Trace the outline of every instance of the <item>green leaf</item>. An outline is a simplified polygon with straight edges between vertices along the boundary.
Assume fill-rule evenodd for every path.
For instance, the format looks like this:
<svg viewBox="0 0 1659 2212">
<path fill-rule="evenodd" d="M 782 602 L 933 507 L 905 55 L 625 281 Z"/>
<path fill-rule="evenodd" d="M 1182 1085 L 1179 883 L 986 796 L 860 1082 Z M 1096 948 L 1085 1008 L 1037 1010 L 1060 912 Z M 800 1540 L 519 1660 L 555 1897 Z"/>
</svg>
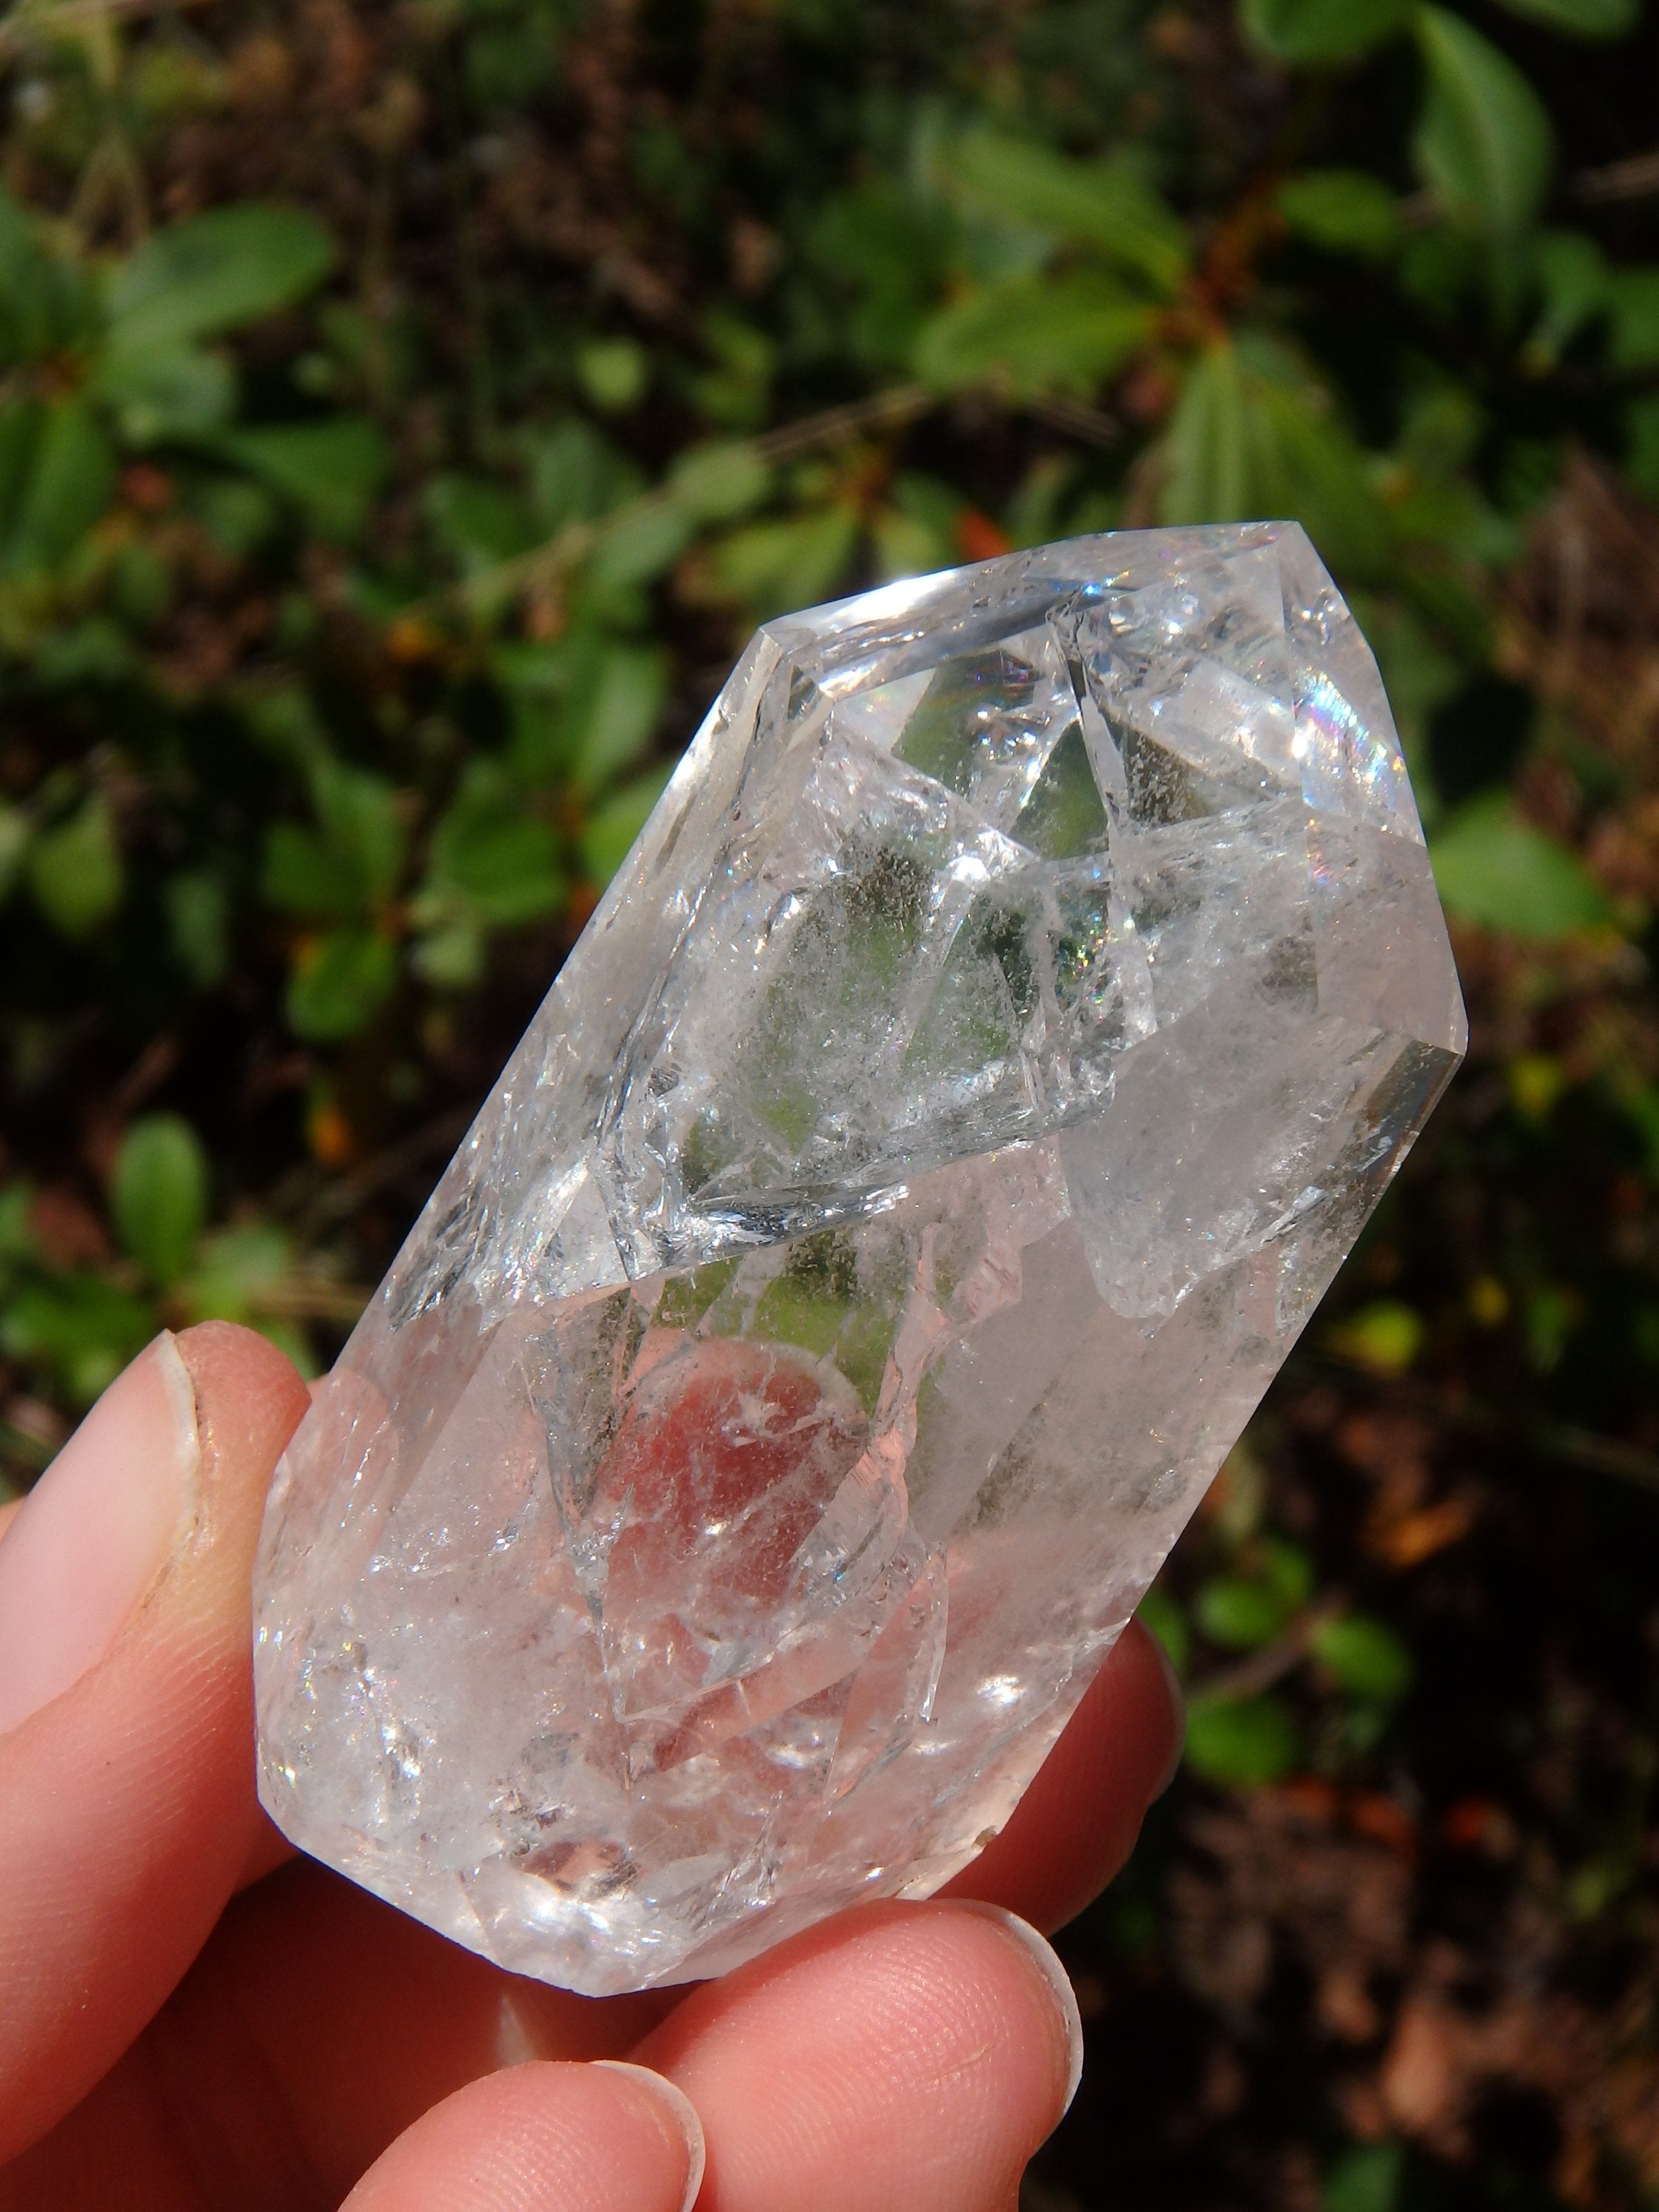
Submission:
<svg viewBox="0 0 1659 2212">
<path fill-rule="evenodd" d="M 477 574 L 512 558 L 536 543 L 537 526 L 523 502 L 503 487 L 484 478 L 450 475 L 434 477 L 425 488 L 422 504 L 435 533 L 465 574 Z"/>
<path fill-rule="evenodd" d="M 384 778 L 325 757 L 313 767 L 312 793 L 322 834 L 297 824 L 277 823 L 268 834 L 264 874 L 264 891 L 271 902 L 293 914 L 344 919 L 366 915 L 394 892 L 401 874 L 407 839 L 398 791 Z"/>
<path fill-rule="evenodd" d="M 1406 1373 L 1415 1362 L 1425 1342 L 1426 1328 L 1422 1318 L 1413 1308 L 1397 1300 L 1379 1300 L 1367 1305 L 1329 1332 L 1333 1347 L 1343 1357 L 1376 1374 L 1395 1376 Z"/>
<path fill-rule="evenodd" d="M 1541 312 L 1528 343 L 1529 359 L 1552 364 L 1575 337 L 1611 303 L 1610 272 L 1597 243 L 1579 231 L 1551 230 L 1538 234 L 1534 245 L 1531 271 L 1540 298 Z"/>
<path fill-rule="evenodd" d="M 1381 260 L 1392 252 L 1402 234 L 1395 195 L 1380 179 L 1363 171 L 1339 168 L 1304 173 L 1289 179 L 1280 186 L 1275 204 L 1291 232 L 1328 251 Z"/>
<path fill-rule="evenodd" d="M 131 629 L 108 616 L 92 616 L 40 635 L 33 656 L 33 676 L 43 689 L 76 688 L 85 685 L 112 685 L 133 676 L 140 663 Z M 130 580 L 143 573 L 136 558 L 131 563 L 119 559 L 114 567 L 112 581 L 124 574 Z"/>
<path fill-rule="evenodd" d="M 113 817 L 106 800 L 95 794 L 70 818 L 51 830 L 37 834 L 29 848 L 27 865 L 30 889 L 37 906 L 60 933 L 73 939 L 87 936 L 115 910 L 123 896 L 124 874 Z"/>
<path fill-rule="evenodd" d="M 1623 37 L 1635 28 L 1641 16 L 1642 0 L 1498 0 L 1510 13 L 1563 33 L 1589 40 L 1613 40 Z"/>
<path fill-rule="evenodd" d="M 57 1374 L 70 1396 L 79 1404 L 91 1403 L 155 1334 L 159 1319 L 152 1304 L 91 1273 L 74 1273 L 29 1285 L 16 1292 L 0 1311 L 0 1352 L 13 1360 L 45 1364 Z"/>
<path fill-rule="evenodd" d="M 559 910 L 568 893 L 557 837 L 549 824 L 525 813 L 520 801 L 493 763 L 474 763 L 459 793 L 434 830 L 428 890 L 439 898 L 459 902 L 476 920 L 502 927 L 520 925 Z"/>
<path fill-rule="evenodd" d="M 729 430 L 746 432 L 756 428 L 767 415 L 778 350 L 775 338 L 751 323 L 726 313 L 716 312 L 705 318 L 702 334 L 719 366 L 697 378 L 691 389 L 694 400 L 707 420 Z"/>
<path fill-rule="evenodd" d="M 615 646 L 605 651 L 599 665 L 597 679 L 580 718 L 573 764 L 576 781 L 587 791 L 596 791 L 630 765 L 652 742 L 666 699 L 669 671 L 665 654 L 657 647 Z"/>
<path fill-rule="evenodd" d="M 294 1257 L 288 1236 L 274 1224 L 253 1223 L 225 1229 L 202 1241 L 197 1266 L 181 1288 L 182 1301 L 193 1320 L 221 1319 L 246 1323 L 252 1322 L 291 1270 Z"/>
<path fill-rule="evenodd" d="M 1301 1751 L 1295 1723 L 1284 1704 L 1272 1696 L 1231 1699 L 1199 1695 L 1194 1698 L 1188 1706 L 1185 1753 L 1188 1764 L 1203 1778 L 1232 1785 L 1255 1786 L 1277 1780 L 1296 1767 Z"/>
<path fill-rule="evenodd" d="M 1361 578 L 1382 574 L 1389 566 L 1391 537 L 1389 519 L 1370 480 L 1364 456 L 1331 411 L 1326 396 L 1282 349 L 1254 340 L 1217 344 L 1194 363 L 1166 434 L 1160 520 L 1167 523 L 1243 520 L 1260 517 L 1291 517 L 1303 522 L 1322 554 L 1340 574 Z"/>
<path fill-rule="evenodd" d="M 0 800 L 0 901 L 6 897 L 20 877 L 30 836 L 29 817 L 21 809 Z"/>
<path fill-rule="evenodd" d="M 3 561 L 4 547 L 13 528 L 38 452 L 45 410 L 39 401 L 25 398 L 0 407 L 0 562 Z"/>
<path fill-rule="evenodd" d="M 7 193 L 0 190 L 0 365 L 40 359 L 73 343 L 84 334 L 90 318 L 91 302 L 86 281 L 74 264 L 48 251 L 32 217 Z"/>
<path fill-rule="evenodd" d="M 962 558 L 957 533 L 966 504 L 958 491 L 937 478 L 907 471 L 893 481 L 891 504 L 880 507 L 870 523 L 884 577 L 920 574 L 951 565 Z"/>
<path fill-rule="evenodd" d="M 319 763 L 327 757 L 327 740 L 315 705 L 309 693 L 293 678 L 249 692 L 244 710 L 249 732 L 257 742 L 287 763 L 314 776 Z"/>
<path fill-rule="evenodd" d="M 239 477 L 210 477 L 190 487 L 188 505 L 218 545 L 234 558 L 246 558 L 270 535 L 277 520 L 276 504 L 264 489 Z"/>
<path fill-rule="evenodd" d="M 991 131 L 975 131 L 961 135 L 947 149 L 941 166 L 957 195 L 984 213 L 1049 233 L 1054 239 L 1091 248 L 1115 268 L 1139 277 L 1165 297 L 1177 289 L 1191 261 L 1185 227 L 1157 192 L 1125 161 L 1087 162 L 1073 160 L 1040 144 Z M 1341 0 L 1341 5 L 1364 7 L 1368 0 Z"/>
<path fill-rule="evenodd" d="M 353 916 L 362 906 L 362 886 L 349 860 L 334 852 L 313 830 L 296 824 L 278 823 L 268 831 L 261 884 L 267 901 L 282 910 L 303 916 L 336 918 Z"/>
<path fill-rule="evenodd" d="M 1410 1689 L 1415 1674 L 1411 1653 L 1401 1638 L 1383 1623 L 1366 1615 L 1352 1613 L 1320 1623 L 1309 1639 L 1309 1650 L 1343 1689 L 1357 1696 L 1384 1703 L 1394 1703 Z"/>
<path fill-rule="evenodd" d="M 1326 2179 L 1322 2197 L 1322 2212 L 1395 2212 L 1401 2200 L 1404 2172 L 1404 2152 L 1398 2142 L 1384 2142 L 1357 2147 L 1337 2159 Z"/>
<path fill-rule="evenodd" d="M 194 1129 L 177 1114 L 151 1115 L 132 1123 L 124 1135 L 112 1173 L 110 1190 L 112 1217 L 123 1249 L 163 1288 L 177 1282 L 191 1265 L 209 1210 L 209 1171 L 205 1152 Z"/>
<path fill-rule="evenodd" d="M 1159 520 L 1167 524 L 1249 520 L 1252 513 L 1245 381 L 1235 345 L 1224 342 L 1200 354 L 1188 374 L 1164 442 L 1164 476 L 1159 505 Z"/>
<path fill-rule="evenodd" d="M 1622 369 L 1640 369 L 1659 363 L 1659 267 L 1638 266 L 1612 270 L 1607 277 L 1607 297 L 1611 317 L 1611 356 L 1614 366 Z"/>
<path fill-rule="evenodd" d="M 638 471 L 589 423 L 574 417 L 527 443 L 531 501 L 542 527 L 552 533 L 574 522 L 593 520 L 608 513 L 638 491 Z"/>
<path fill-rule="evenodd" d="M 653 809 L 672 771 L 666 770 L 641 776 L 623 788 L 590 817 L 581 837 L 581 853 L 587 874 L 596 886 L 603 887 L 618 870 Z"/>
<path fill-rule="evenodd" d="M 1212 1643 L 1226 1650 L 1254 1650 L 1271 1644 L 1283 1632 L 1293 1608 L 1287 1607 L 1281 1594 L 1267 1582 L 1231 1577 L 1212 1578 L 1200 1588 L 1194 1604 L 1194 1619 L 1200 1632 Z"/>
<path fill-rule="evenodd" d="M 1278 1536 L 1267 1536 L 1261 1542 L 1263 1577 L 1289 1612 L 1298 1609 L 1310 1601 L 1315 1586 L 1315 1563 L 1304 1548 Z"/>
<path fill-rule="evenodd" d="M 613 590 L 651 581 L 671 566 L 690 542 L 694 528 L 692 518 L 672 498 L 653 497 L 641 500 L 618 512 L 599 532 L 592 565 L 592 578 L 604 589 Z"/>
<path fill-rule="evenodd" d="M 1431 843 L 1434 872 L 1443 903 L 1454 914 L 1520 937 L 1547 941 L 1608 926 L 1613 919 L 1611 902 L 1577 856 L 1516 815 L 1506 797 L 1499 793 L 1471 801 L 1447 822 Z"/>
<path fill-rule="evenodd" d="M 1518 235 L 1535 217 L 1548 186 L 1553 157 L 1553 130 L 1544 105 L 1522 71 L 1463 18 L 1425 4 L 1416 15 L 1416 33 L 1427 71 L 1428 88 L 1413 149 L 1419 172 L 1448 214 L 1498 236 Z"/>
<path fill-rule="evenodd" d="M 577 357 L 577 379 L 586 398 L 603 412 L 626 412 L 640 404 L 649 381 L 650 364 L 647 352 L 633 339 L 620 337 L 591 342 L 580 349 Z"/>
<path fill-rule="evenodd" d="M 0 1263 L 33 1261 L 40 1257 L 29 1220 L 36 1194 L 29 1183 L 16 1180 L 0 1187 Z"/>
<path fill-rule="evenodd" d="M 382 775 L 325 758 L 318 763 L 313 776 L 313 798 L 329 849 L 350 868 L 365 901 L 374 902 L 390 896 L 400 877 L 406 843 L 406 833 L 398 789 Z"/>
<path fill-rule="evenodd" d="M 285 1006 L 289 1024 L 298 1036 L 311 1042 L 333 1042 L 353 1035 L 363 1029 L 393 992 L 397 981 L 397 949 L 388 939 L 366 930 L 333 930 L 302 948 L 290 977 Z"/>
<path fill-rule="evenodd" d="M 1295 64 L 1315 64 L 1340 60 L 1356 55 L 1405 27 L 1411 16 L 1415 0 L 1241 0 L 1241 17 L 1248 37 L 1262 52 L 1276 59 Z"/>
<path fill-rule="evenodd" d="M 145 447 L 167 439 L 197 437 L 228 422 L 235 409 L 235 383 L 228 365 L 219 356 L 193 346 L 168 343 L 138 346 L 112 346 L 102 355 L 90 387 L 115 410 L 124 436 L 131 443 Z"/>
<path fill-rule="evenodd" d="M 861 520 L 852 506 L 838 504 L 822 511 L 750 524 L 724 537 L 713 549 L 711 565 L 717 585 L 732 597 L 747 604 L 758 617 L 800 608 L 827 598 L 841 581 L 857 547 Z"/>
<path fill-rule="evenodd" d="M 1146 1592 L 1137 1610 L 1137 1618 L 1158 1640 L 1178 1675 L 1185 1673 L 1190 1650 L 1190 1634 L 1185 1616 L 1179 1604 L 1160 1584 L 1155 1584 Z"/>
<path fill-rule="evenodd" d="M 359 536 L 391 468 L 391 453 L 383 434 L 365 418 L 343 416 L 323 422 L 241 430 L 221 438 L 216 448 L 298 507 L 322 537 L 347 542 Z"/>
<path fill-rule="evenodd" d="M 1071 276 L 1015 277 L 987 286 L 941 309 L 924 325 L 917 337 L 914 367 L 919 378 L 941 390 L 957 390 L 991 380 L 1021 395 L 1059 389 L 1086 396 L 1115 376 L 1148 341 L 1156 325 L 1156 309 L 1129 296 L 1107 277 L 1079 272 Z"/>
<path fill-rule="evenodd" d="M 473 989 L 482 980 L 487 969 L 487 944 L 482 921 L 463 916 L 437 922 L 436 926 L 425 930 L 410 949 L 410 964 L 415 973 L 428 984 L 439 989 L 459 991 Z"/>
<path fill-rule="evenodd" d="M 762 503 L 770 489 L 773 470 L 751 443 L 743 441 L 724 441 L 697 444 L 680 453 L 670 472 L 669 487 L 675 499 L 697 523 L 732 520 Z"/>
<path fill-rule="evenodd" d="M 915 332 L 946 275 L 955 224 L 935 195 L 920 193 L 900 179 L 877 174 L 823 204 L 805 241 L 811 263 L 830 280 L 817 312 L 823 317 L 823 343 L 827 349 L 848 352 L 866 367 L 888 374 L 909 360 Z"/>
<path fill-rule="evenodd" d="M 1390 565 L 1391 534 L 1389 517 L 1373 486 L 1362 453 L 1324 405 L 1323 393 L 1264 379 L 1252 393 L 1253 477 L 1262 514 L 1294 517 L 1303 522 L 1327 562 L 1344 578 L 1380 578 Z"/>
<path fill-rule="evenodd" d="M 210 989 L 223 981 L 229 969 L 228 900 L 223 880 L 210 869 L 184 871 L 167 880 L 165 895 L 173 952 L 188 975 L 202 989 Z"/>
<path fill-rule="evenodd" d="M 299 208 L 250 201 L 223 207 L 180 221 L 157 232 L 117 268 L 107 291 L 112 343 L 125 349 L 175 346 L 229 330 L 297 302 L 319 284 L 334 264 L 336 246 L 319 218 Z"/>
<path fill-rule="evenodd" d="M 1626 471 L 1633 483 L 1653 502 L 1659 503 L 1659 395 L 1650 395 L 1633 403 L 1626 411 Z"/>
<path fill-rule="evenodd" d="M 29 574 L 59 568 L 104 514 L 116 483 L 117 465 L 114 451 L 86 398 L 78 394 L 53 403 L 33 418 L 33 435 L 24 472 L 19 483 L 0 565 L 9 574 Z"/>
</svg>

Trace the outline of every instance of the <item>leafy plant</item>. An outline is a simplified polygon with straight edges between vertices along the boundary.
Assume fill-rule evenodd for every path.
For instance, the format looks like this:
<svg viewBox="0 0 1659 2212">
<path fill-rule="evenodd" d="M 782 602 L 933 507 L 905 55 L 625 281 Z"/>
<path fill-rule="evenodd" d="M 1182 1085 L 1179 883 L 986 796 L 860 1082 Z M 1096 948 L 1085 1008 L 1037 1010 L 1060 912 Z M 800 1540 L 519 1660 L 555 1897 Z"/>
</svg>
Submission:
<svg viewBox="0 0 1659 2212">
<path fill-rule="evenodd" d="M 1182 2143 L 1258 2079 L 1299 1977 L 1277 1977 L 1271 2022 L 1223 1978 L 1210 1936 L 1164 1941 L 1226 1836 L 1294 1835 L 1285 1857 L 1370 1844 L 1419 1869 L 1478 1848 L 1486 1897 L 1510 1881 L 1503 1821 L 1522 1832 L 1529 1929 L 1546 1922 L 1551 1867 L 1573 1868 L 1549 1942 L 1586 1988 L 1650 1953 L 1640 1780 L 1527 1784 L 1485 1828 L 1432 1735 L 1469 1679 L 1516 1686 L 1480 1774 L 1595 1712 L 1598 1742 L 1649 1741 L 1643 1561 L 1658 1357 L 1659 1033 L 1649 982 L 1659 881 L 1651 670 L 1659 476 L 1659 285 L 1642 163 L 1652 30 L 1636 0 L 1043 0 L 1012 11 L 911 0 L 683 10 L 522 0 L 271 15 L 234 0 L 214 10 L 32 6 L 7 18 L 0 264 L 0 1456 L 13 1487 L 31 1479 L 70 1420 L 156 1328 L 217 1315 L 255 1324 L 311 1364 L 331 1355 L 650 809 L 753 622 L 842 591 L 1084 531 L 1280 514 L 1304 521 L 1376 647 L 1466 977 L 1474 1060 L 1143 1612 L 1190 1691 L 1187 1797 L 1206 1826 L 1166 1896 L 1147 1875 L 1134 1956 L 1208 2039 L 1183 2076 Z M 1394 2112 L 1365 2053 L 1403 2050 L 1382 1993 L 1409 1983 L 1396 1955 L 1352 1987 L 1321 1953 L 1306 2083 L 1341 2080 L 1304 2155 L 1250 2154 L 1280 2198 L 1322 2191 L 1336 2212 L 1417 2203 L 1419 2150 L 1340 2145 Z M 1245 2165 L 1220 2155 L 1153 2197 L 1253 2202 Z M 775 1320 L 812 1351 L 840 1311 L 826 1292 L 783 1285 Z M 1576 2204 L 1617 2162 L 1564 2123 Z M 834 1355 L 873 1404 L 885 1351 L 841 1339 Z M 1596 1695 L 1527 1674 L 1544 1644 L 1562 1671 L 1598 1653 Z M 1100 826 L 1062 790 L 1045 832 L 1070 849 Z M 1532 2172 L 1493 2182 L 1479 2204 L 1535 2194 Z M 1510 1590 L 1528 1620 L 1489 1668 Z M 1618 1927 L 1588 1965 L 1575 1931 Z"/>
</svg>

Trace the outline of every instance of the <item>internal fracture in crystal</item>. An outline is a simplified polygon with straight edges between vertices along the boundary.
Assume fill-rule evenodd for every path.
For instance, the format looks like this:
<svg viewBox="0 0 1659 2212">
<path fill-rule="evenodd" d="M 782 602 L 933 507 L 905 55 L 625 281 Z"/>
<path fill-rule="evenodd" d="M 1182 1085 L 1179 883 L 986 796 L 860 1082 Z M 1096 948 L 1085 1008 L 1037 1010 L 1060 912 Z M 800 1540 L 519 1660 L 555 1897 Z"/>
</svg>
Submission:
<svg viewBox="0 0 1659 2212">
<path fill-rule="evenodd" d="M 857 1899 L 930 1893 L 1006 1819 L 1347 1250 L 1464 1049 L 1456 976 L 1394 726 L 1371 653 L 1300 529 L 1271 524 L 1089 538 L 884 588 L 766 625 L 744 656 L 289 1449 L 271 1492 L 257 1575 L 260 1795 L 293 1841 L 448 1935 L 514 1969 L 598 1994 L 720 1972 Z"/>
</svg>

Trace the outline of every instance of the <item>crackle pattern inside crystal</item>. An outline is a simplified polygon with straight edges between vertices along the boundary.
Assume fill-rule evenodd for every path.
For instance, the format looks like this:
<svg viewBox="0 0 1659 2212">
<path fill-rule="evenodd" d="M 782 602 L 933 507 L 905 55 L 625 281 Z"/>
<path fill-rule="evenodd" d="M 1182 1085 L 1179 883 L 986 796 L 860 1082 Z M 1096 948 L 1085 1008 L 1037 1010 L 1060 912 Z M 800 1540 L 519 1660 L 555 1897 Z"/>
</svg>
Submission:
<svg viewBox="0 0 1659 2212">
<path fill-rule="evenodd" d="M 754 639 L 278 1470 L 260 1551 L 256 1662 L 263 1801 L 299 1844 L 501 1964 L 594 1993 L 716 1972 L 860 1896 L 928 1893 L 983 1846 L 1024 1787 L 1334 1273 L 1464 1048 L 1456 977 L 1392 721 L 1370 653 L 1300 530 L 1262 525 L 1086 538 L 884 589 L 770 624 Z"/>
</svg>

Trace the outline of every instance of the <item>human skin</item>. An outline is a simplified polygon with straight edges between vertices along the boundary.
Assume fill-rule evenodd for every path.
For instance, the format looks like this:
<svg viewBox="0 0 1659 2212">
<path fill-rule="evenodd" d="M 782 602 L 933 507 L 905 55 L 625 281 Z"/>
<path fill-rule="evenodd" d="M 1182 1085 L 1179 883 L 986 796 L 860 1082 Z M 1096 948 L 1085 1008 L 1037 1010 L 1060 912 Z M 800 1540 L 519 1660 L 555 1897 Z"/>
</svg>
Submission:
<svg viewBox="0 0 1659 2212">
<path fill-rule="evenodd" d="M 872 1905 L 836 1917 L 714 1984 L 603 2002 L 504 1974 L 309 1862 L 293 1858 L 254 1798 L 249 1580 L 262 1506 L 275 1461 L 307 1402 L 300 1376 L 263 1338 L 216 1322 L 159 1341 L 116 1382 L 27 1502 L 0 1516 L 0 2154 L 1 2212 L 1011 2212 L 1024 2166 L 1064 2110 L 1080 2057 L 1077 2015 L 1057 1960 L 1036 1933 L 1069 1919 L 1117 1870 L 1180 1749 L 1180 1700 L 1156 1646 L 1135 1626 L 1125 1633 L 1001 1834 L 938 1899 Z"/>
</svg>

